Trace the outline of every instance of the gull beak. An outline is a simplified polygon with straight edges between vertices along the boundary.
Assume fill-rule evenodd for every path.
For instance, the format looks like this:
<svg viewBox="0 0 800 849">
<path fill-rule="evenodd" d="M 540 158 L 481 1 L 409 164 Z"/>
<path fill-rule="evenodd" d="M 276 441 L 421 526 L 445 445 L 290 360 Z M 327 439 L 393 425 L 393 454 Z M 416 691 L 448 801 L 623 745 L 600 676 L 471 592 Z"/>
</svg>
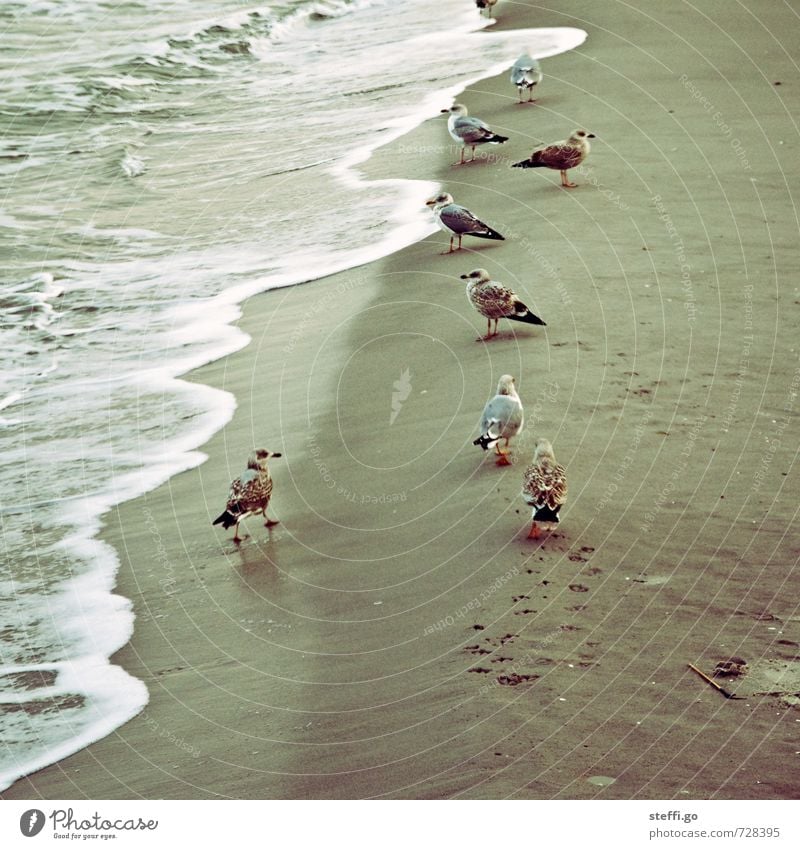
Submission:
<svg viewBox="0 0 800 849">
<path fill-rule="evenodd" d="M 441 112 L 442 114 L 451 112 L 450 111 L 450 109 L 442 109 Z"/>
<path fill-rule="evenodd" d="M 462 274 L 461 276 L 460 274 L 460 279 L 469 279 L 469 275 L 467 274 Z"/>
<path fill-rule="evenodd" d="M 434 199 L 431 199 L 425 202 L 426 207 L 427 206 L 430 207 L 434 206 L 436 202 Z"/>
<path fill-rule="evenodd" d="M 595 134 L 591 133 L 590 133 L 586 136 L 589 138 L 596 138 Z"/>
</svg>

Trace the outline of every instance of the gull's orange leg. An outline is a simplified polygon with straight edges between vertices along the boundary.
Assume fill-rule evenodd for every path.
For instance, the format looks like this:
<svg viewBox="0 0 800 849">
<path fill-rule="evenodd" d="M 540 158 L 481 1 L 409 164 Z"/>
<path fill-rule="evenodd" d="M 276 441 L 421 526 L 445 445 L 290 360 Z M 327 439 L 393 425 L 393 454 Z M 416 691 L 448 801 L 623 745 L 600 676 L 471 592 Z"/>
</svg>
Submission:
<svg viewBox="0 0 800 849">
<path fill-rule="evenodd" d="M 500 449 L 499 442 L 495 446 L 495 451 L 498 456 L 496 463 L 497 465 L 504 466 L 511 465 L 511 462 L 508 458 L 509 451 Z M 508 449 L 509 441 L 506 437 L 505 442 L 505 448 Z"/>
</svg>

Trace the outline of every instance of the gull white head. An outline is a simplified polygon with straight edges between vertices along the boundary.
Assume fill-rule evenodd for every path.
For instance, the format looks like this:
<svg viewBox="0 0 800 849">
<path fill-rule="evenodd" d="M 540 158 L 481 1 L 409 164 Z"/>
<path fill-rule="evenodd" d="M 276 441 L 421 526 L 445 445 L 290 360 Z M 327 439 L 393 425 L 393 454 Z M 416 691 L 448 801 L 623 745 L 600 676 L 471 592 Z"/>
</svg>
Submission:
<svg viewBox="0 0 800 849">
<path fill-rule="evenodd" d="M 539 463 L 543 460 L 555 461 L 552 445 L 547 439 L 541 438 L 537 440 L 537 442 L 534 457 L 534 463 Z"/>
<path fill-rule="evenodd" d="M 426 206 L 431 207 L 450 204 L 454 202 L 453 196 L 448 193 L 441 193 L 426 201 Z"/>
<path fill-rule="evenodd" d="M 474 270 L 467 274 L 462 274 L 459 279 L 465 280 L 469 280 L 471 284 L 478 283 L 487 282 L 491 280 L 489 273 L 484 269 L 478 269 Z"/>
<path fill-rule="evenodd" d="M 515 378 L 512 376 L 507 374 L 501 376 L 498 383 L 497 392 L 498 395 L 507 395 L 512 396 L 518 394 L 516 393 Z"/>
<path fill-rule="evenodd" d="M 443 109 L 441 113 L 448 113 L 455 116 L 468 116 L 468 111 L 467 107 L 459 103 L 455 103 L 448 109 Z"/>
</svg>

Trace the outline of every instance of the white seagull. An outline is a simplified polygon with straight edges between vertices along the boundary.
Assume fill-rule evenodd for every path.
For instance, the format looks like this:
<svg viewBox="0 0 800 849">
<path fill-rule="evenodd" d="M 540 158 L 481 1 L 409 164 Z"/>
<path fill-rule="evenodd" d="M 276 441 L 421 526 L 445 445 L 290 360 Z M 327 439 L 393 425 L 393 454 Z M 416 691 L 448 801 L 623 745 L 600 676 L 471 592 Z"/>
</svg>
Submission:
<svg viewBox="0 0 800 849">
<path fill-rule="evenodd" d="M 469 235 L 492 240 L 505 240 L 501 234 L 478 219 L 471 212 L 461 205 L 455 203 L 453 197 L 447 193 L 442 193 L 426 201 L 426 205 L 431 208 L 441 229 L 450 234 L 450 246 L 447 254 L 461 249 L 463 235 Z M 458 241 L 458 247 L 454 249 L 454 241 L 456 237 Z"/>
<path fill-rule="evenodd" d="M 488 401 L 483 411 L 480 424 L 481 434 L 472 444 L 481 446 L 485 450 L 494 447 L 498 456 L 497 465 L 510 465 L 508 446 L 510 439 L 519 434 L 524 427 L 524 413 L 521 401 L 517 393 L 514 376 L 504 374 L 499 381 L 496 395 Z M 501 440 L 505 441 L 505 451 L 498 446 Z"/>
<path fill-rule="evenodd" d="M 510 81 L 518 88 L 519 103 L 523 102 L 522 97 L 523 89 L 527 88 L 528 92 L 528 102 L 533 102 L 533 90 L 541 81 L 543 76 L 539 62 L 527 54 L 522 54 L 516 61 L 511 70 Z"/>
<path fill-rule="evenodd" d="M 448 131 L 455 142 L 462 145 L 460 162 L 453 164 L 465 164 L 464 156 L 467 145 L 471 147 L 472 151 L 470 162 L 475 160 L 475 149 L 477 145 L 489 143 L 494 144 L 502 144 L 509 138 L 495 133 L 482 120 L 468 115 L 467 107 L 462 104 L 456 103 L 451 108 L 442 110 L 442 113 L 449 113 L 448 124 Z"/>
</svg>

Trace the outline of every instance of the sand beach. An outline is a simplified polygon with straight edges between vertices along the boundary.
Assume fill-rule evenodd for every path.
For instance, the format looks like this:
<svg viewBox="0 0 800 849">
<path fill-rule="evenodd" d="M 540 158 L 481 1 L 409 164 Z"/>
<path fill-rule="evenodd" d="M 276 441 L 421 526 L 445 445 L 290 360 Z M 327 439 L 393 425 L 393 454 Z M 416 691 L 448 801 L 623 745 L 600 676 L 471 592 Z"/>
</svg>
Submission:
<svg viewBox="0 0 800 849">
<path fill-rule="evenodd" d="M 445 256 L 449 238 L 442 232 L 375 263 L 249 299 L 239 326 L 253 339 L 246 348 L 185 377 L 232 392 L 238 404 L 233 420 L 201 449 L 209 460 L 107 515 L 102 535 L 122 558 L 116 591 L 135 604 L 135 635 L 113 660 L 147 685 L 151 699 L 142 713 L 108 737 L 0 793 L 3 799 L 795 799 L 800 795 L 796 768 L 800 694 L 798 415 L 800 408 L 798 221 L 793 189 L 798 177 L 797 9 L 785 4 L 596 3 L 562 0 L 554 7 L 499 0 L 494 28 L 571 26 L 589 33 L 581 48 L 545 60 L 536 103 L 519 105 L 507 72 L 468 88 L 458 99 L 509 142 L 479 149 L 475 163 L 454 167 L 459 155 L 440 114 L 376 153 L 362 168 L 368 178 L 434 181 L 506 238 L 504 242 L 464 238 L 464 249 Z M 212 523 L 253 446 L 283 453 L 272 461 L 274 529 L 249 518 L 240 547 Z M 536 541 L 527 539 L 531 511 L 520 498 L 522 475 L 540 435 L 550 439 L 571 487 L 558 529 Z M 514 374 L 527 417 L 510 466 L 499 467 L 473 443 L 481 410 L 503 374 Z M 547 327 L 501 321 L 498 337 L 479 343 L 486 321 L 468 304 L 460 276 L 478 267 L 512 288 Z M 563 189 L 557 171 L 512 169 L 537 145 L 565 138 L 578 126 L 595 134 L 590 155 L 570 176 L 579 187 Z M 709 674 L 732 657 L 746 661 L 745 673 L 714 679 L 740 699 L 727 699 L 687 667 L 690 662 Z"/>
</svg>

